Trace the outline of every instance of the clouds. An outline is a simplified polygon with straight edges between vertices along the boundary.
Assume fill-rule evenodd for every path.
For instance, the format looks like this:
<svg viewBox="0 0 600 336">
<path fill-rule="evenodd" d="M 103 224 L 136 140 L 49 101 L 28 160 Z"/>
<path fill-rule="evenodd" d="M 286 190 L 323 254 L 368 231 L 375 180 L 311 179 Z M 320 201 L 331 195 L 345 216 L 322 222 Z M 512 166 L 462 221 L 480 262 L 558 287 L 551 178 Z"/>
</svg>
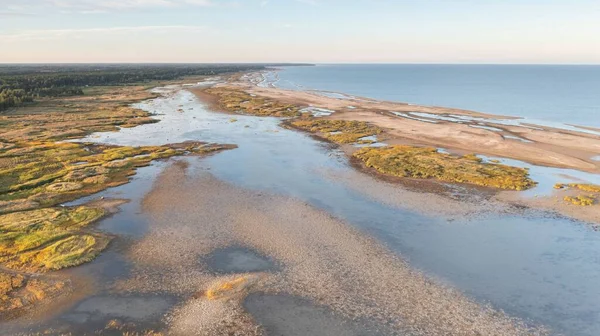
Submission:
<svg viewBox="0 0 600 336">
<path fill-rule="evenodd" d="M 89 38 L 94 36 L 113 37 L 117 35 L 125 36 L 129 36 L 133 34 L 144 35 L 169 34 L 176 33 L 197 33 L 206 32 L 208 28 L 203 26 L 170 25 L 172 26 L 143 26 L 121 27 L 94 28 L 82 29 L 62 29 L 40 30 L 27 30 L 11 34 L 0 34 L 0 41 L 5 43 L 14 42 L 35 41 L 33 40 L 45 41 L 61 39 L 67 39 L 71 40 L 79 38 Z"/>
<path fill-rule="evenodd" d="M 0 4 L 10 11 L 0 13 L 12 13 L 39 12 L 45 10 L 57 10 L 63 12 L 92 13 L 111 12 L 130 9 L 176 7 L 190 6 L 199 7 L 208 7 L 216 5 L 221 1 L 217 0 L 36 0 L 28 1 L 26 5 L 22 0 L 0 0 Z"/>
<path fill-rule="evenodd" d="M 0 17 L 13 17 L 55 12 L 66 14 L 71 13 L 88 14 L 111 13 L 127 10 L 160 9 L 195 8 L 203 8 L 218 7 L 233 8 L 248 4 L 251 6 L 266 7 L 272 3 L 272 0 L 249 0 L 245 1 L 235 0 L 32 0 L 28 1 L 18 0 L 0 0 Z M 288 0 L 286 1 L 313 5 L 319 4 L 320 0 Z"/>
</svg>

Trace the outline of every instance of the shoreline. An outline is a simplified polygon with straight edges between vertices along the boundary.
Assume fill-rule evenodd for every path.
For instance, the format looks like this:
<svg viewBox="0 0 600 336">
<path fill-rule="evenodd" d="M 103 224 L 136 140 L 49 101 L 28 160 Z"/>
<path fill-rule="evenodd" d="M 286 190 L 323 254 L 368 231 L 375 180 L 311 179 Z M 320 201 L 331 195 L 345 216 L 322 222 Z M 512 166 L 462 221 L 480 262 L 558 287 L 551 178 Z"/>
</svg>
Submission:
<svg viewBox="0 0 600 336">
<path fill-rule="evenodd" d="M 260 87 L 248 82 L 236 80 L 223 84 L 217 84 L 216 87 L 230 88 L 300 106 L 309 106 L 327 109 L 336 112 L 321 118 L 326 119 L 355 120 L 368 122 L 388 130 L 390 144 L 412 142 L 462 152 L 470 152 L 519 160 L 534 164 L 560 168 L 575 169 L 589 172 L 600 173 L 600 162 L 591 159 L 600 154 L 600 135 L 592 134 L 536 125 L 537 129 L 522 125 L 500 125 L 494 120 L 504 117 L 479 112 L 450 108 L 425 106 L 372 100 L 367 98 L 341 99 L 321 96 L 312 92 Z M 430 114 L 436 116 L 460 115 L 488 119 L 488 121 L 481 120 L 454 122 L 432 119 L 433 123 L 394 116 L 391 111 L 407 113 L 414 112 Z M 470 127 L 471 125 L 504 129 L 500 133 L 485 129 Z M 514 136 L 532 142 L 530 143 L 503 137 L 503 135 Z"/>
<path fill-rule="evenodd" d="M 477 126 L 496 127 L 504 133 L 516 134 L 525 139 L 533 139 L 526 142 L 510 139 L 490 130 L 471 127 L 462 123 L 440 122 L 433 124 L 428 122 L 390 116 L 388 112 L 381 110 L 381 104 L 388 108 L 402 106 L 411 110 L 426 109 L 431 113 L 430 107 L 419 106 L 369 100 L 369 105 L 364 105 L 354 97 L 353 99 L 324 97 L 316 93 L 257 86 L 249 79 L 250 83 L 240 80 L 244 76 L 231 78 L 227 82 L 214 85 L 213 87 L 241 91 L 256 97 L 263 97 L 282 104 L 291 104 L 300 108 L 310 107 L 328 110 L 333 112 L 314 119 L 331 120 L 363 121 L 380 127 L 385 131 L 377 136 L 377 142 L 390 145 L 431 146 L 444 149 L 453 154 L 464 155 L 472 153 L 495 157 L 515 159 L 541 167 L 551 167 L 576 170 L 597 174 L 600 170 L 600 162 L 593 159 L 600 151 L 600 136 L 552 128 L 540 129 L 533 125 L 510 126 L 479 122 Z M 552 211 L 577 219 L 585 221 L 595 226 L 600 225 L 599 204 L 585 207 L 568 204 L 562 198 L 578 194 L 571 190 L 554 190 L 547 194 L 524 197 L 522 192 L 501 190 L 467 185 L 467 188 L 488 194 L 496 201 Z M 350 164 L 356 169 L 381 180 L 408 185 L 421 185 L 432 191 L 445 190 L 441 182 L 387 176 L 364 166 L 362 162 L 355 161 L 352 154 L 359 149 L 355 146 L 336 144 L 318 133 L 310 132 L 291 125 L 293 118 L 282 122 L 285 127 L 309 134 L 317 139 L 340 147 L 348 156 Z M 203 89 L 190 89 L 200 100 L 210 96 L 209 107 L 220 112 L 232 113 L 233 111 L 220 105 L 216 96 L 209 94 Z M 462 113 L 479 116 L 498 117 L 477 112 L 463 111 Z M 455 109 L 438 108 L 442 117 Z M 453 137 L 458 142 L 458 146 L 451 145 Z M 589 146 L 598 147 L 595 151 L 588 150 Z M 373 104 L 379 108 L 372 109 Z"/>
</svg>

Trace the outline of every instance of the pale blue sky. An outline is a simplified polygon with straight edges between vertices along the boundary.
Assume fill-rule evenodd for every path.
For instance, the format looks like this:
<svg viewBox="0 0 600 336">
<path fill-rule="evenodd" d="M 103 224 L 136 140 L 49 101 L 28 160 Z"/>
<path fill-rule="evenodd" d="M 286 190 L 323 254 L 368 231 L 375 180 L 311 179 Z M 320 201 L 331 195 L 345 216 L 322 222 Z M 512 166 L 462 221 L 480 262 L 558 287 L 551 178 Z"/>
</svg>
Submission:
<svg viewBox="0 0 600 336">
<path fill-rule="evenodd" d="M 394 0 L 106 0 L 0 0 L 0 62 L 316 62 L 455 63 L 557 63 L 600 64 L 600 0 Z"/>
</svg>

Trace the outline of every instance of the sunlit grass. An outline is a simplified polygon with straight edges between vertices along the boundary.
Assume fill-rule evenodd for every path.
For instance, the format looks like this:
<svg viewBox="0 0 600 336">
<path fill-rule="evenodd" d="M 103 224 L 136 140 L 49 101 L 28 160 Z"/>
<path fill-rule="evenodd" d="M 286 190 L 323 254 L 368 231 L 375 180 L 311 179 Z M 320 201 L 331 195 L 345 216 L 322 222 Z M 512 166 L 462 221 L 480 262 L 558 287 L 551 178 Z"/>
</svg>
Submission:
<svg viewBox="0 0 600 336">
<path fill-rule="evenodd" d="M 207 93 L 217 97 L 220 106 L 229 111 L 242 113 L 257 116 L 291 117 L 296 117 L 301 115 L 300 110 L 298 107 L 292 104 L 286 104 L 265 97 L 253 96 L 245 92 L 237 90 L 225 88 L 211 88 L 204 91 Z"/>
<path fill-rule="evenodd" d="M 48 208 L 7 214 L 0 216 L 0 260 L 5 266 L 10 268 L 40 271 L 58 269 L 81 264 L 94 258 L 108 244 L 108 238 L 99 234 L 84 234 L 80 230 L 104 216 L 105 210 L 87 207 L 78 207 L 76 208 Z"/>
<path fill-rule="evenodd" d="M 364 148 L 354 153 L 354 157 L 358 158 L 368 167 L 376 169 L 380 173 L 393 176 L 425 179 L 432 178 L 443 181 L 465 183 L 502 189 L 517 190 L 525 190 L 534 186 L 535 182 L 529 178 L 528 170 L 499 164 L 483 163 L 474 155 L 460 157 L 438 152 L 435 148 L 429 148 L 406 146 L 387 146 L 375 148 Z"/>
<path fill-rule="evenodd" d="M 308 118 L 295 120 L 290 123 L 293 127 L 313 133 L 317 133 L 321 136 L 333 142 L 342 144 L 353 143 L 363 141 L 359 139 L 369 136 L 380 134 L 383 131 L 379 127 L 373 126 L 365 122 L 359 121 L 336 120 Z"/>
<path fill-rule="evenodd" d="M 592 196 L 580 195 L 576 196 L 565 196 L 564 199 L 565 201 L 578 206 L 591 206 L 595 204 L 596 200 L 596 198 Z"/>
</svg>

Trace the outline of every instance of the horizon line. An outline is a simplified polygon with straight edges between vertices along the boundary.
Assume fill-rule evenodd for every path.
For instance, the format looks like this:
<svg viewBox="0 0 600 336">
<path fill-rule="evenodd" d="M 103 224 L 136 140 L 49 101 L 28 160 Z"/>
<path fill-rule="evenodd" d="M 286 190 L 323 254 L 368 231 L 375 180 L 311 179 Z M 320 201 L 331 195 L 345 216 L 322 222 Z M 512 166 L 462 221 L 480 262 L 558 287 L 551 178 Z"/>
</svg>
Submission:
<svg viewBox="0 0 600 336">
<path fill-rule="evenodd" d="M 551 66 L 600 66 L 600 63 L 479 63 L 457 62 L 442 63 L 438 62 L 350 62 L 146 62 L 142 61 L 140 62 L 0 62 L 0 66 L 9 65 L 135 65 L 133 64 L 142 65 L 279 65 L 283 66 L 288 65 L 297 65 L 313 66 L 320 65 L 528 65 Z"/>
</svg>

